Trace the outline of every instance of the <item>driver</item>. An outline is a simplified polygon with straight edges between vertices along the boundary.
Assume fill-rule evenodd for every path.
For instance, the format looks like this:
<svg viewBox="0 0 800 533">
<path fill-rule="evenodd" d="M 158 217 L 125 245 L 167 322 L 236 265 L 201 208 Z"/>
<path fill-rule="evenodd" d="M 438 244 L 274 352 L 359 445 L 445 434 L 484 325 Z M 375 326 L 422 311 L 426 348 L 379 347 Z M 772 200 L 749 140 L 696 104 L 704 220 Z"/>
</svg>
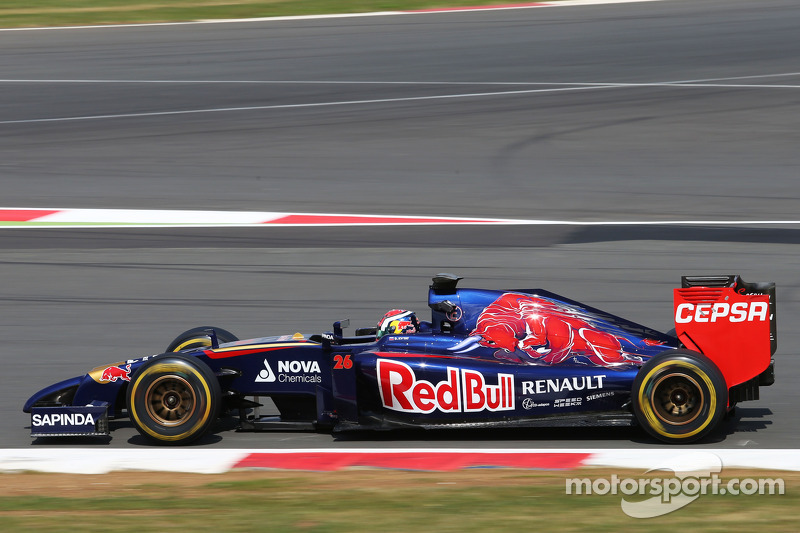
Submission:
<svg viewBox="0 0 800 533">
<path fill-rule="evenodd" d="M 386 313 L 377 324 L 377 331 L 376 335 L 378 340 L 385 335 L 402 334 L 410 334 L 417 333 L 420 329 L 420 324 L 414 312 L 406 310 L 394 309 Z"/>
</svg>

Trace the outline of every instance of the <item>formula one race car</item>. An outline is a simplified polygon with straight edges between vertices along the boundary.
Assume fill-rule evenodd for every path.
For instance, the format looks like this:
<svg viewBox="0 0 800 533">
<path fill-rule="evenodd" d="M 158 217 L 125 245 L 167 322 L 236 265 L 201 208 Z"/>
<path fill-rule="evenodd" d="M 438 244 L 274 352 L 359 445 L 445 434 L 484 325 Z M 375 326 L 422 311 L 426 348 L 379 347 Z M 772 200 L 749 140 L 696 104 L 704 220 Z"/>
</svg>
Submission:
<svg viewBox="0 0 800 533">
<path fill-rule="evenodd" d="M 82 375 L 47 387 L 29 398 L 23 410 L 31 415 L 31 436 L 108 435 L 108 419 L 128 416 L 141 434 L 156 444 L 186 444 L 208 433 L 221 412 L 238 416 L 241 430 L 310 430 L 345 431 L 355 429 L 639 425 L 659 441 L 689 443 L 709 434 L 738 401 L 759 399 L 759 387 L 774 383 L 773 357 L 776 347 L 775 283 L 745 283 L 738 275 L 682 277 L 682 288 L 674 290 L 675 332 L 663 333 L 544 290 L 487 290 L 456 288 L 460 278 L 446 273 L 435 276 L 429 291 L 430 322 L 420 321 L 411 311 L 391 310 L 375 328 L 356 329 L 354 336 L 344 336 L 347 321 L 334 322 L 332 332 L 239 340 L 226 330 L 215 327 L 194 328 L 178 336 L 163 353 L 99 366 Z M 279 414 L 262 417 L 260 410 L 263 397 L 269 397 Z"/>
</svg>

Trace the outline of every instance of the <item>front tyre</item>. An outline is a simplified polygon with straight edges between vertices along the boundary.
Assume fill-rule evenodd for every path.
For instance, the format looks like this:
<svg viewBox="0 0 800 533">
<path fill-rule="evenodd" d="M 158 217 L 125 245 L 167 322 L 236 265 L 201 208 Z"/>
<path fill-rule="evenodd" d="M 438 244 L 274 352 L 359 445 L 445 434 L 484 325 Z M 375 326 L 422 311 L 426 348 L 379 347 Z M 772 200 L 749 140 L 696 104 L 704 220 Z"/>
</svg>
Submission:
<svg viewBox="0 0 800 533">
<path fill-rule="evenodd" d="M 656 355 L 644 364 L 635 378 L 632 389 L 633 409 L 638 422 L 651 436 L 666 443 L 687 443 L 699 440 L 713 431 L 725 414 L 727 407 L 727 387 L 723 375 L 713 362 L 701 354 L 687 350 L 678 349 Z"/>
<path fill-rule="evenodd" d="M 178 352 L 184 350 L 211 346 L 212 342 L 207 330 L 212 329 L 215 331 L 219 344 L 240 340 L 234 334 L 222 328 L 209 326 L 201 326 L 186 331 L 177 336 L 166 348 L 165 352 Z"/>
<path fill-rule="evenodd" d="M 176 445 L 187 444 L 201 437 L 206 433 L 217 418 L 221 396 L 220 385 L 214 373 L 203 361 L 179 354 L 169 354 L 150 360 L 140 367 L 132 377 L 127 392 L 128 415 L 138 431 L 146 438 L 155 444 Z"/>
</svg>

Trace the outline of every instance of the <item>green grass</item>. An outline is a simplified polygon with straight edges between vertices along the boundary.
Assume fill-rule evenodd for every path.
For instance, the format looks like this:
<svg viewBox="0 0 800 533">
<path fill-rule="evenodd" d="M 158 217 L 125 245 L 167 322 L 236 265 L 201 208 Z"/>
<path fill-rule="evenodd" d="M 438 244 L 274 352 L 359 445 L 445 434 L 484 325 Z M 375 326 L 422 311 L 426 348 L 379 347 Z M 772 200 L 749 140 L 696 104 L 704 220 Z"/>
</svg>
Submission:
<svg viewBox="0 0 800 533">
<path fill-rule="evenodd" d="M 566 477 L 609 477 L 592 471 L 560 472 L 486 470 L 448 473 L 435 473 L 355 471 L 313 474 L 247 473 L 247 479 L 240 476 L 195 476 L 196 482 L 173 485 L 168 474 L 150 474 L 155 482 L 143 484 L 124 484 L 125 474 L 117 473 L 102 492 L 88 485 L 82 489 L 80 478 L 69 494 L 46 496 L 42 492 L 61 492 L 40 481 L 40 488 L 23 495 L 10 495 L 7 488 L 0 497 L 0 530 L 31 533 L 63 531 L 173 531 L 368 532 L 416 532 L 459 533 L 499 531 L 578 531 L 611 532 L 627 531 L 668 532 L 796 531 L 799 479 L 797 474 L 780 475 L 787 481 L 785 496 L 703 496 L 685 508 L 659 518 L 633 520 L 620 510 L 620 496 L 565 496 Z M 0 475 L 1 482 L 16 486 L 20 475 Z M 774 471 L 762 477 L 779 477 Z"/>
<path fill-rule="evenodd" d="M 265 17 L 297 15 L 326 14 L 408 10 L 481 4 L 500 4 L 509 2 L 501 0 L 288 0 L 134 0 L 1 0 L 0 5 L 0 27 L 32 27 L 74 25 L 187 21 L 210 19 Z"/>
</svg>

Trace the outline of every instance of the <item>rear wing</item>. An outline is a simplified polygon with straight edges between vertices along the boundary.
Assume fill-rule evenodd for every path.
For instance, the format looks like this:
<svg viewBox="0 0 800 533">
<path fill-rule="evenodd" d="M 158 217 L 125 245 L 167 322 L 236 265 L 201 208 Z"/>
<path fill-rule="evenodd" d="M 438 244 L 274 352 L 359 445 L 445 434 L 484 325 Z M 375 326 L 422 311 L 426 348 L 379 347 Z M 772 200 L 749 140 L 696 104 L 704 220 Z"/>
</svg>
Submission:
<svg viewBox="0 0 800 533">
<path fill-rule="evenodd" d="M 757 378 L 770 367 L 772 357 L 777 347 L 775 282 L 746 283 L 737 275 L 716 276 L 682 276 L 682 288 L 674 290 L 674 314 L 676 335 L 682 344 L 709 357 L 721 369 L 729 388 Z"/>
</svg>

